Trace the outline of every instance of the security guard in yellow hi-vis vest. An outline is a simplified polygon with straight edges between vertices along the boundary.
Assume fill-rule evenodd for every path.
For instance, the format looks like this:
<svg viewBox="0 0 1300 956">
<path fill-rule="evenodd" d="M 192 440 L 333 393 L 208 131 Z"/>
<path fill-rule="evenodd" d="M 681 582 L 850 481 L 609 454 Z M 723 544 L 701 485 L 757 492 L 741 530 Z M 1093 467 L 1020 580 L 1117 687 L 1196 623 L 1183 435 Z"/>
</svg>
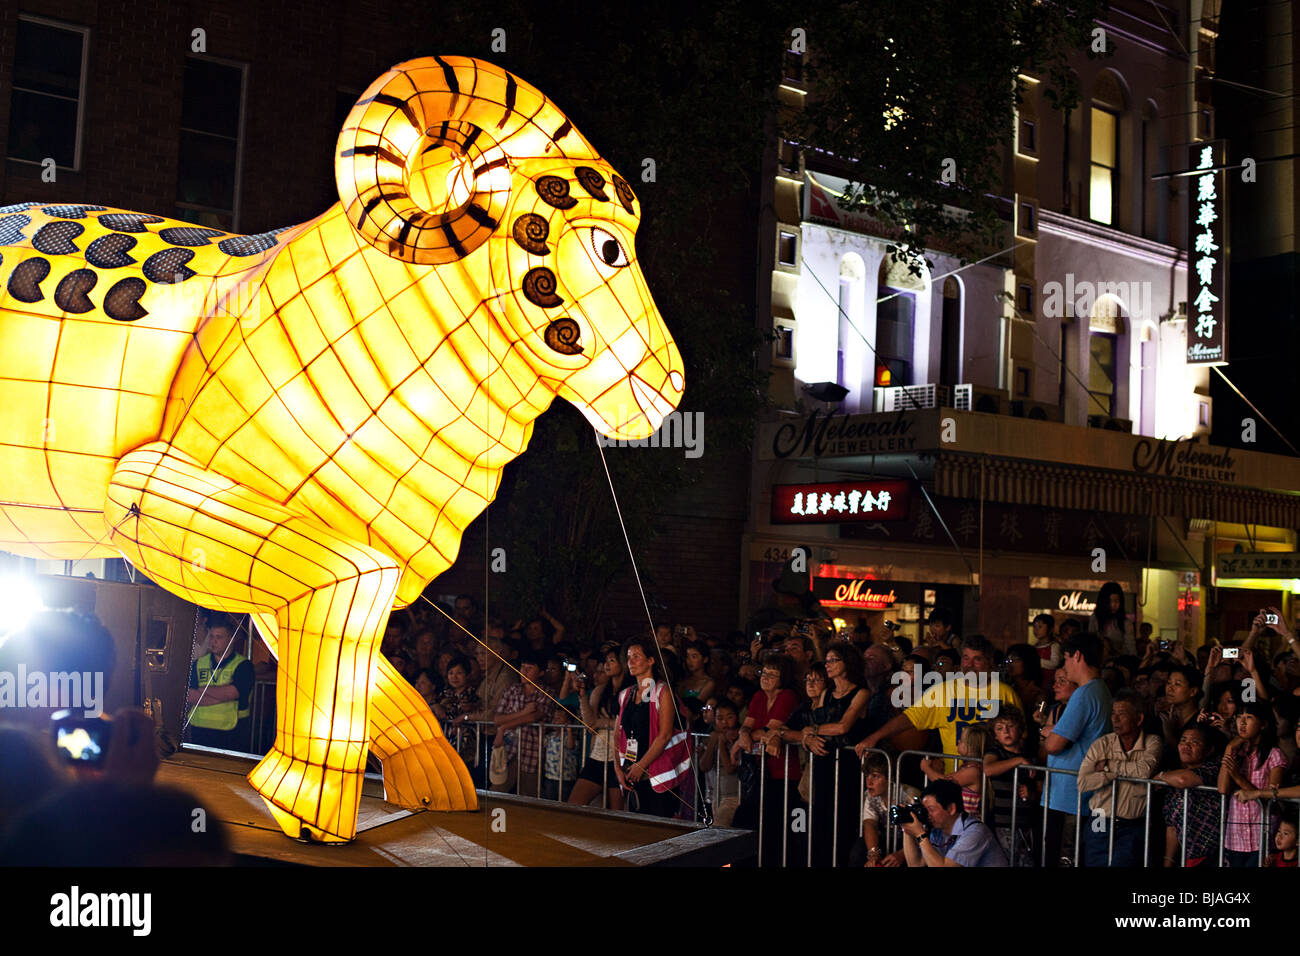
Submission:
<svg viewBox="0 0 1300 956">
<path fill-rule="evenodd" d="M 188 693 L 190 741 L 200 745 L 247 752 L 251 745 L 249 714 L 255 678 L 253 663 L 233 649 L 234 633 L 230 624 L 223 621 L 209 625 L 208 634 L 208 651 L 196 660 L 191 671 Z"/>
</svg>

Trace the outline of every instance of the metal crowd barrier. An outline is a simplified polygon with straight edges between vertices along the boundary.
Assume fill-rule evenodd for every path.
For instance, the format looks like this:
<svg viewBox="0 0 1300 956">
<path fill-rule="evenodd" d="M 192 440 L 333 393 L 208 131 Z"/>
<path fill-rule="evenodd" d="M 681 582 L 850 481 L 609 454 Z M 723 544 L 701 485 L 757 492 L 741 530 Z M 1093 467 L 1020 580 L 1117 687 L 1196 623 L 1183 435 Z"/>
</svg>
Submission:
<svg viewBox="0 0 1300 956">
<path fill-rule="evenodd" d="M 1215 786 L 1180 787 L 1154 778 L 1115 777 L 1111 782 L 1111 819 L 1108 823 L 1107 865 L 1113 864 L 1116 827 L 1114 814 L 1120 783 L 1145 786 L 1144 812 L 1143 867 L 1151 867 L 1151 835 L 1154 786 L 1182 794 L 1203 793 L 1219 796 L 1218 865 L 1223 867 L 1231 794 L 1219 794 Z M 541 799 L 549 798 L 543 793 L 547 781 L 556 783 L 554 800 L 566 801 L 565 784 L 577 781 L 567 776 L 562 747 L 558 781 L 548 781 L 545 772 L 547 738 L 572 732 L 576 737 L 578 772 L 589 755 L 594 734 L 580 724 L 535 723 L 513 728 L 516 735 L 516 794 L 521 789 L 523 772 L 519 734 L 527 731 L 538 735 L 537 793 L 528 795 Z M 850 772 L 858 773 L 857 836 L 862 836 L 865 777 L 852 747 L 842 746 L 834 751 L 833 792 L 829 809 L 831 816 L 831 866 L 839 866 L 840 782 L 845 751 L 853 755 Z M 708 774 L 693 774 L 682 800 L 690 806 L 689 818 L 699 823 L 703 802 L 724 800 L 722 762 L 717 756 Z M 1010 865 L 1015 865 L 1019 829 L 1017 822 L 1022 802 L 1019 797 L 1021 771 L 1043 772 L 1043 793 L 1049 793 L 1052 775 L 1078 776 L 1077 771 L 1025 763 L 1012 770 L 1012 795 L 1009 826 Z M 472 765 L 478 769 L 488 764 L 496 726 L 491 720 L 450 724 L 445 730 L 453 732 L 457 751 L 464 758 L 466 733 L 476 734 Z M 970 760 L 960 755 L 934 751 L 910 750 L 894 754 L 875 747 L 867 752 L 885 757 L 888 803 L 897 804 L 902 798 L 901 761 L 910 757 Z M 758 866 L 764 866 L 768 779 L 766 750 L 759 744 L 754 753 L 758 760 Z M 817 798 L 815 773 L 810 773 L 807 813 L 807 865 L 812 866 L 819 821 L 827 809 Z M 1261 867 L 1268 854 L 1274 798 L 1265 796 L 1258 801 L 1261 805 L 1258 857 Z M 790 863 L 790 787 L 787 782 L 782 797 L 781 866 Z M 1080 867 L 1084 819 L 1082 794 L 1076 792 L 1073 865 Z M 1187 867 L 1188 823 L 1191 799 L 1183 799 L 1179 865 Z M 1041 801 L 1040 865 L 1047 866 L 1048 800 Z M 609 790 L 616 786 L 612 761 L 604 761 L 600 805 L 607 810 Z M 898 830 L 885 822 L 881 827 L 882 850 L 890 854 L 898 849 Z M 990 783 L 980 769 L 980 817 L 987 816 Z M 704 733 L 691 733 L 691 744 L 696 763 L 710 736 Z M 792 745 L 785 744 L 782 757 L 782 781 L 789 781 Z M 1300 804 L 1300 798 L 1281 798 L 1275 802 Z M 808 761 L 824 759 L 808 754 Z"/>
<path fill-rule="evenodd" d="M 1041 847 L 1040 866 L 1047 868 L 1047 838 L 1051 776 L 1054 774 L 1071 776 L 1077 778 L 1077 771 L 1049 767 L 1042 765 L 1021 764 L 1012 769 L 1012 806 L 1010 823 L 1009 862 L 1013 862 L 1016 857 L 1015 853 L 1018 830 L 1016 824 L 1019 802 L 1020 774 L 1021 770 L 1032 771 L 1041 771 L 1045 773 L 1042 806 L 1042 826 L 1039 836 Z M 1079 867 L 1082 831 L 1080 818 L 1082 805 L 1082 796 L 1076 789 L 1075 828 L 1073 866 Z"/>
<path fill-rule="evenodd" d="M 1217 841 L 1219 850 L 1218 865 L 1222 868 L 1226 837 L 1226 822 L 1228 801 L 1233 799 L 1230 795 L 1220 794 L 1217 787 L 1202 785 L 1191 787 L 1182 787 L 1152 778 L 1138 778 L 1118 776 L 1111 781 L 1110 793 L 1111 818 L 1107 826 L 1108 836 L 1107 867 L 1113 866 L 1116 812 L 1118 787 L 1121 782 L 1146 786 L 1143 820 L 1144 831 L 1143 868 L 1150 868 L 1150 843 L 1153 802 L 1153 786 L 1165 787 L 1182 793 L 1205 792 L 1218 796 L 1220 801 L 1218 837 Z M 1183 798 L 1180 845 L 1181 853 L 1181 867 L 1186 868 L 1188 841 L 1188 818 L 1191 801 L 1189 795 Z M 1262 817 L 1266 824 L 1268 817 L 1266 812 Z"/>
</svg>

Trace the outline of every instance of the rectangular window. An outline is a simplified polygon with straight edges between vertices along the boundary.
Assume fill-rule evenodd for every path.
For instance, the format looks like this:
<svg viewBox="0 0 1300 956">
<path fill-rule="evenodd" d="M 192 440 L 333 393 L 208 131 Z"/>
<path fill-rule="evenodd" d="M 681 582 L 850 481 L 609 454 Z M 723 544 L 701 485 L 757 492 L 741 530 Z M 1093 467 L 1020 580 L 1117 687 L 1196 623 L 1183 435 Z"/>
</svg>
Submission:
<svg viewBox="0 0 1300 956">
<path fill-rule="evenodd" d="M 1017 235 L 1027 237 L 1036 237 L 1036 205 L 1029 202 L 1020 202 L 1017 223 Z"/>
<path fill-rule="evenodd" d="M 1090 362 L 1088 386 L 1089 396 L 1088 415 L 1097 415 L 1112 416 L 1116 383 L 1116 337 L 1106 334 L 1092 333 L 1089 340 Z"/>
<path fill-rule="evenodd" d="M 1108 225 L 1114 223 L 1114 205 L 1117 192 L 1116 173 L 1118 150 L 1117 136 L 1118 116 L 1108 111 L 1093 106 L 1091 111 L 1090 194 L 1089 215 L 1092 220 Z"/>
<path fill-rule="evenodd" d="M 236 231 L 245 65 L 187 55 L 185 64 L 175 216 L 180 219 L 224 231 Z"/>
<path fill-rule="evenodd" d="M 1017 366 L 1015 370 L 1015 392 L 1018 397 L 1028 397 L 1030 393 L 1030 386 L 1031 380 L 1029 367 Z"/>
<path fill-rule="evenodd" d="M 1036 153 L 1036 125 L 1034 121 L 1026 119 L 1021 119 L 1019 125 L 1018 152 L 1031 155 Z"/>
<path fill-rule="evenodd" d="M 51 157 L 60 168 L 79 169 L 88 29 L 80 27 L 61 25 L 43 19 L 20 17 L 17 24 L 8 142 L 8 158 L 38 164 Z"/>
<path fill-rule="evenodd" d="M 794 331 L 792 327 L 777 325 L 776 330 L 775 354 L 778 358 L 785 359 L 793 359 L 793 347 Z"/>
<path fill-rule="evenodd" d="M 1198 403 L 1198 423 L 1199 427 L 1209 427 L 1210 423 L 1209 404 L 1204 402 Z"/>
<path fill-rule="evenodd" d="M 1032 285 L 1022 283 L 1017 286 L 1016 309 L 1025 315 L 1023 317 L 1034 318 L 1034 291 Z"/>
<path fill-rule="evenodd" d="M 803 76 L 803 54 L 790 50 L 786 50 L 784 57 L 784 75 L 785 79 L 796 82 L 802 82 Z"/>
<path fill-rule="evenodd" d="M 915 299 L 913 294 L 882 286 L 877 309 L 876 340 L 877 384 L 897 386 L 913 384 L 911 373 L 911 361 Z"/>
<path fill-rule="evenodd" d="M 797 264 L 797 236 L 793 233 L 781 231 L 779 237 L 778 258 L 781 265 L 793 266 Z"/>
<path fill-rule="evenodd" d="M 1197 140 L 1203 140 L 1213 139 L 1213 112 L 1209 109 L 1202 109 L 1197 112 Z"/>
</svg>

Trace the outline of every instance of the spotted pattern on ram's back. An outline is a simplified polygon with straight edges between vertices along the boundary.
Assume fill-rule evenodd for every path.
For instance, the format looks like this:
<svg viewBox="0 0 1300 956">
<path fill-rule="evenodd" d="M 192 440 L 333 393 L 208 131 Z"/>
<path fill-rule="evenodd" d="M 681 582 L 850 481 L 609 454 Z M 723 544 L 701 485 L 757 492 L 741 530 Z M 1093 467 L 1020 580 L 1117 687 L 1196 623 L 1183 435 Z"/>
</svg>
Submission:
<svg viewBox="0 0 1300 956">
<path fill-rule="evenodd" d="M 44 299 L 44 293 L 40 288 L 40 284 L 49 274 L 51 267 L 49 261 L 40 257 L 33 257 L 25 260 L 18 265 L 10 276 L 7 287 L 9 294 L 19 301 L 27 303 L 34 303 Z"/>
<path fill-rule="evenodd" d="M 26 240 L 23 230 L 32 223 L 31 217 L 20 214 L 12 214 L 0 218 L 0 245 L 15 245 Z"/>
<path fill-rule="evenodd" d="M 41 211 L 48 216 L 65 219 L 83 219 L 87 212 L 98 211 L 105 211 L 107 207 L 99 205 L 86 205 L 53 205 L 43 207 Z"/>
<path fill-rule="evenodd" d="M 80 314 L 90 311 L 95 307 L 86 294 L 97 284 L 98 274 L 90 269 L 76 269 L 64 277 L 57 286 L 54 297 L 56 305 L 66 312 Z"/>
<path fill-rule="evenodd" d="M 195 254 L 191 249 L 174 248 L 156 252 L 146 259 L 142 271 L 146 278 L 153 282 L 163 284 L 172 284 L 185 281 L 196 274 L 185 265 L 194 258 Z"/>
<path fill-rule="evenodd" d="M 112 233 L 94 240 L 86 249 L 85 258 L 88 264 L 97 268 L 112 269 L 134 264 L 137 260 L 127 253 L 138 243 L 135 237 L 121 233 Z"/>
<path fill-rule="evenodd" d="M 218 230 L 199 227 L 167 227 L 158 232 L 159 237 L 171 245 L 191 247 L 196 247 L 209 245 L 212 238 L 226 234 Z"/>
<path fill-rule="evenodd" d="M 110 318 L 120 321 L 135 321 L 149 314 L 138 302 L 148 286 L 143 280 L 135 277 L 128 277 L 120 280 L 111 287 L 105 296 L 103 306 L 104 311 Z"/>
<path fill-rule="evenodd" d="M 76 222 L 66 221 L 57 221 L 45 224 L 37 232 L 32 240 L 32 246 L 36 251 L 49 255 L 57 256 L 70 255 L 80 250 L 73 240 L 85 231 L 85 227 Z"/>
<path fill-rule="evenodd" d="M 98 223 L 110 229 L 123 232 L 138 233 L 147 232 L 145 225 L 166 221 L 161 217 L 147 214 L 133 213 L 107 213 L 98 217 Z"/>
<path fill-rule="evenodd" d="M 217 243 L 219 249 L 225 254 L 237 257 L 246 257 L 258 254 L 274 247 L 277 243 L 276 232 L 269 232 L 253 235 L 233 236 L 223 239 Z"/>
</svg>

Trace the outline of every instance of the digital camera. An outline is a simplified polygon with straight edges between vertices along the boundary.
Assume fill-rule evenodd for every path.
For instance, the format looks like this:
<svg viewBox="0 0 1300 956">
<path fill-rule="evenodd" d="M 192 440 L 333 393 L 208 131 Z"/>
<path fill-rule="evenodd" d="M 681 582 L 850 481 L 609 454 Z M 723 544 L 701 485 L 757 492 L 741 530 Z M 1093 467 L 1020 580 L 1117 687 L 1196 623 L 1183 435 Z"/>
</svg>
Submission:
<svg viewBox="0 0 1300 956">
<path fill-rule="evenodd" d="M 921 802 L 918 800 L 909 805 L 891 805 L 890 810 L 890 820 L 893 825 L 900 825 L 908 823 L 915 819 L 919 821 L 927 831 L 931 827 L 927 811 Z"/>
<path fill-rule="evenodd" d="M 56 749 L 61 759 L 67 763 L 84 766 L 100 766 L 105 760 L 110 742 L 112 725 L 106 717 L 90 718 L 75 716 L 67 710 L 53 714 L 51 726 L 55 740 Z"/>
</svg>

